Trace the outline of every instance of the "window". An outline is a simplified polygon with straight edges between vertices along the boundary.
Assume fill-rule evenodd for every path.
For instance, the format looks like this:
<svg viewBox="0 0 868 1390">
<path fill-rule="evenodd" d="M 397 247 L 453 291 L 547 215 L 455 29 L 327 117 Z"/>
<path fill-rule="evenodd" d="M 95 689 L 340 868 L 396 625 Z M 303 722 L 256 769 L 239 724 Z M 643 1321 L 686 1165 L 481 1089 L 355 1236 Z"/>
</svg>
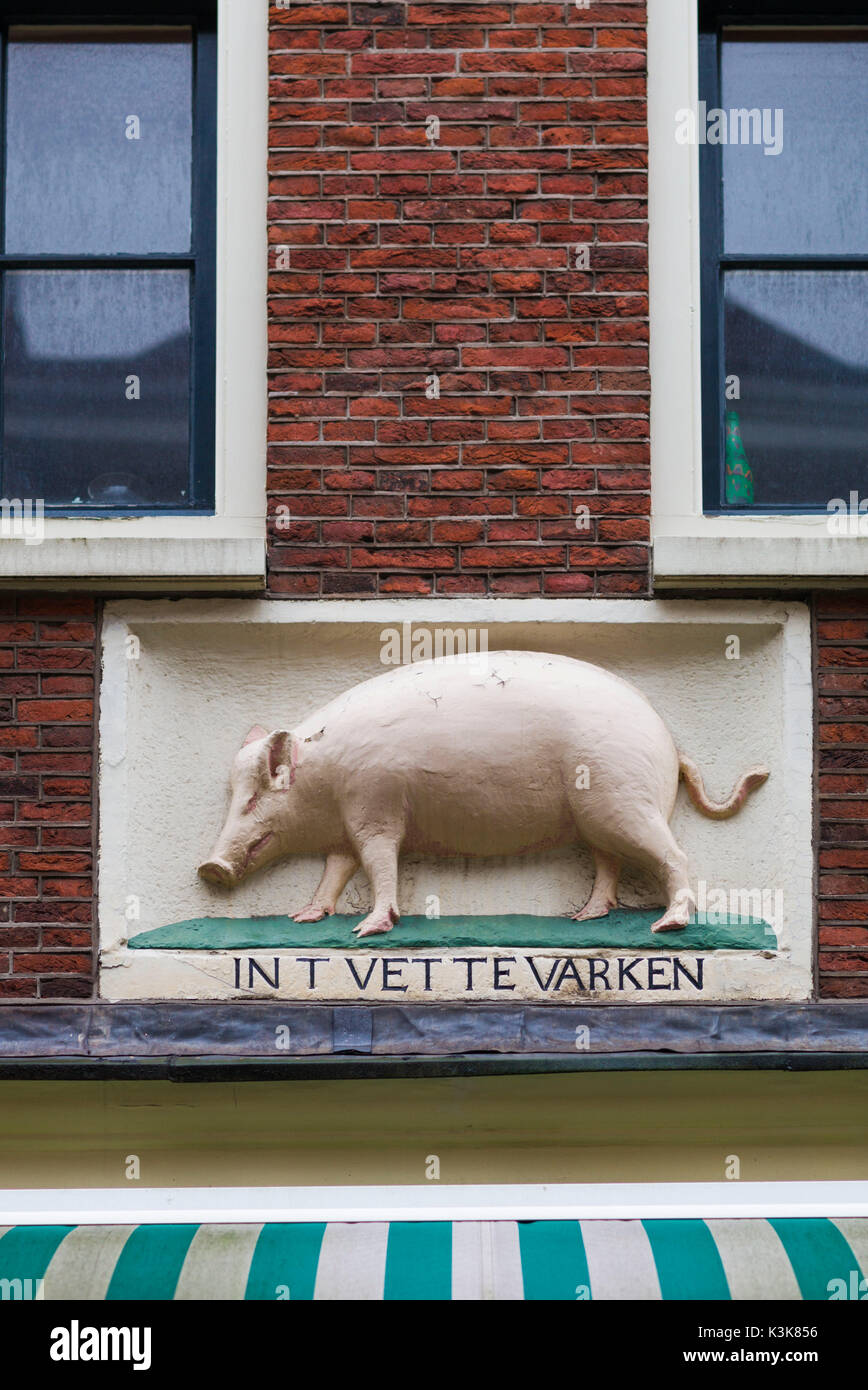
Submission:
<svg viewBox="0 0 868 1390">
<path fill-rule="evenodd" d="M 0 492 L 4 497 L 39 501 L 48 516 L 127 516 L 215 511 L 216 250 L 216 13 L 211 5 L 193 3 L 166 17 L 136 3 L 112 6 L 102 21 L 76 22 L 74 5 L 29 8 L 24 24 L 17 6 L 3 6 L 0 142 L 4 174 L 0 214 L 0 326 L 2 341 Z"/>
<path fill-rule="evenodd" d="M 829 579 L 868 578 L 868 547 L 832 502 L 851 504 L 853 491 L 868 499 L 868 328 L 864 331 L 868 270 L 868 163 L 863 153 L 868 99 L 868 11 L 860 0 L 734 0 L 663 0 L 648 7 L 649 210 L 652 522 L 654 581 L 658 590 L 771 584 L 781 589 Z"/>
<path fill-rule="evenodd" d="M 702 406 L 703 508 L 706 514 L 826 512 L 832 499 L 848 499 L 854 489 L 868 496 L 868 164 L 864 145 L 868 120 L 868 29 L 837 21 L 820 6 L 798 26 L 791 23 L 800 6 L 754 6 L 747 28 L 733 4 L 701 5 L 696 136 L 699 145 L 702 278 Z M 776 9 L 791 22 L 773 24 Z"/>
<path fill-rule="evenodd" d="M 143 591 L 246 593 L 263 589 L 265 575 L 267 380 L 268 0 L 104 0 L 85 7 L 77 0 L 0 0 L 0 118 L 7 106 L 3 76 L 13 30 L 54 28 L 48 43 L 79 39 L 84 21 L 94 42 L 103 42 L 95 28 L 121 30 L 139 56 L 150 39 L 162 62 L 188 63 L 190 149 L 185 161 L 176 138 L 172 165 L 148 170 L 146 209 L 135 222 L 123 214 L 129 190 L 96 206 L 97 163 L 101 192 L 113 169 L 100 146 L 96 157 L 77 147 L 76 167 L 92 182 L 88 193 L 65 184 L 71 105 L 54 86 L 42 130 L 56 132 L 55 174 L 75 210 L 85 201 L 77 222 L 112 234 L 112 250 L 54 250 L 68 232 L 49 191 L 33 193 L 47 250 L 5 252 L 5 229 L 0 225 L 0 291 L 11 281 L 17 316 L 47 325 L 50 317 L 39 275 L 78 273 L 91 298 L 56 295 L 67 314 L 67 338 L 83 323 L 95 351 L 122 350 L 125 361 L 96 358 L 86 419 L 96 435 L 96 406 L 116 387 L 115 366 L 122 368 L 123 408 L 144 408 L 138 420 L 150 428 L 149 477 L 143 478 L 138 436 L 125 435 L 131 453 L 119 467 L 111 443 L 88 475 L 66 476 L 67 500 L 49 490 L 43 515 L 36 500 L 4 495 L 8 481 L 0 477 L 0 584 L 115 589 L 122 583 Z M 54 376 L 47 376 L 68 414 L 79 363 L 63 361 L 61 341 Z M 164 245 L 156 251 L 122 242 L 122 232 L 153 230 L 159 212 Z M 44 428 L 50 402 L 37 375 L 29 429 Z M 12 325 L 13 362 L 20 375 L 35 347 Z M 190 169 L 190 200 L 165 197 L 150 200 L 155 186 L 176 188 Z M 19 470 L 34 469 L 12 407 Z M 0 224 L 5 214 L 3 151 L 9 144 L 0 120 Z M 109 328 L 99 345 L 89 307 L 101 306 Z M 185 292 L 190 311 L 186 347 L 173 339 L 184 314 Z M 190 246 L 177 251 L 178 229 L 189 215 Z M 12 276 L 30 271 L 35 288 L 19 291 Z M 134 157 L 146 154 L 146 127 L 141 123 L 142 141 L 130 141 Z M 142 115 L 125 99 L 121 140 L 127 141 L 126 117 Z M 104 424 L 109 440 L 124 416 L 114 415 Z M 153 393 L 167 406 L 158 421 L 154 412 Z M 147 326 L 160 320 L 164 336 L 156 339 Z M 174 90 L 175 129 L 183 100 Z M 94 479 L 102 479 L 97 497 L 87 495 Z M 17 394 L 19 416 L 26 408 L 23 389 Z M 19 170 L 21 197 L 26 187 L 27 169 Z M 107 303 L 103 276 L 117 296 Z M 80 458 L 98 447 L 92 438 Z"/>
</svg>

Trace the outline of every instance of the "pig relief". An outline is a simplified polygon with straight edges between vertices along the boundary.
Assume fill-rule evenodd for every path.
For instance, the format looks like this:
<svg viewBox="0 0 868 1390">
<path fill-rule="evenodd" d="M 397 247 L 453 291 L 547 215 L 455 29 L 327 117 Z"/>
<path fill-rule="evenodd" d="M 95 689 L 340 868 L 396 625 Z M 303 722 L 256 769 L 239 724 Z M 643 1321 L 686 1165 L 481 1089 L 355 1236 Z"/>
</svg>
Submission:
<svg viewBox="0 0 868 1390">
<path fill-rule="evenodd" d="M 665 910 L 651 929 L 656 932 L 684 928 L 695 906 L 686 858 L 669 827 L 681 777 L 695 806 L 703 815 L 721 820 L 734 815 L 769 773 L 761 766 L 746 772 L 726 802 L 710 801 L 697 766 L 678 752 L 665 724 L 642 694 L 627 681 L 592 664 L 559 655 L 514 651 L 489 653 L 488 670 L 480 670 L 478 655 L 457 656 L 403 666 L 355 686 L 303 721 L 294 731 L 253 727 L 232 765 L 230 809 L 212 854 L 197 872 L 208 882 L 229 889 L 262 867 L 292 854 L 324 853 L 325 869 L 311 902 L 293 915 L 296 922 L 316 922 L 334 913 L 341 893 L 361 865 L 371 884 L 374 907 L 355 929 L 358 938 L 388 932 L 399 918 L 398 866 L 401 853 L 432 857 L 514 856 L 579 844 L 591 848 L 596 875 L 589 899 L 574 921 L 601 918 L 617 905 L 618 876 L 624 860 L 647 871 L 659 885 Z"/>
</svg>

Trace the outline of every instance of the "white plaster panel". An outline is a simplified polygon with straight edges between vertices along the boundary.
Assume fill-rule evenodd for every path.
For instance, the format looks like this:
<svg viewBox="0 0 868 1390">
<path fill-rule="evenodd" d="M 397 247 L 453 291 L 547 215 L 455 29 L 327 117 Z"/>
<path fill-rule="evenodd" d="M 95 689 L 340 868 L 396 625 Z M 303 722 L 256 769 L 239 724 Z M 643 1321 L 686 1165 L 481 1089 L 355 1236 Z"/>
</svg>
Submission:
<svg viewBox="0 0 868 1390">
<path fill-rule="evenodd" d="M 701 817 L 681 789 L 671 825 L 690 860 L 691 881 L 728 890 L 782 892 L 782 925 L 778 954 L 720 953 L 708 998 L 809 997 L 811 973 L 812 869 L 811 834 L 812 710 L 809 621 L 804 605 L 760 602 L 581 601 L 353 602 L 322 604 L 197 600 L 177 602 L 129 600 L 108 604 L 104 626 L 101 713 L 101 785 L 100 922 L 103 995 L 110 998 L 235 997 L 227 953 L 173 953 L 125 950 L 126 938 L 144 930 L 196 917 L 284 915 L 309 902 L 322 861 L 301 857 L 274 865 L 227 894 L 198 880 L 195 867 L 207 856 L 226 811 L 229 766 L 251 724 L 289 728 L 346 688 L 387 669 L 380 661 L 383 631 L 404 624 L 484 629 L 490 650 L 514 648 L 561 653 L 597 663 L 633 681 L 649 698 L 667 723 L 681 752 L 698 761 L 710 796 L 722 799 L 748 767 L 765 762 L 772 775 L 733 820 L 718 823 Z M 403 914 L 424 914 L 428 894 L 439 896 L 441 914 L 564 914 L 581 906 L 591 887 L 591 863 L 585 852 L 573 850 L 510 861 L 402 861 L 399 898 Z M 623 904 L 652 905 L 656 895 L 642 876 L 627 873 L 620 889 Z M 358 912 L 370 906 L 368 884 L 361 873 L 349 884 L 338 911 Z M 738 637 L 740 659 L 726 659 L 727 642 Z M 661 941 L 661 951 L 677 950 L 677 932 Z"/>
</svg>

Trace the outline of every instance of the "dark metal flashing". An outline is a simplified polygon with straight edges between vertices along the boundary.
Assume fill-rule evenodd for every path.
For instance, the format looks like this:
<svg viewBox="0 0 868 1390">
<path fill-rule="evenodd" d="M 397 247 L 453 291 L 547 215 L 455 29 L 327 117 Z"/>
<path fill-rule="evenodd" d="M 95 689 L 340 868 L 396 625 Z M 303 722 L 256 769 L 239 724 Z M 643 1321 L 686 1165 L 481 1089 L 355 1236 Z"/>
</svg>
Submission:
<svg viewBox="0 0 868 1390">
<path fill-rule="evenodd" d="M 868 1001 L 819 1003 L 680 1006 L 502 1007 L 498 1005 L 334 1006 L 244 1002 L 240 1004 L 156 1003 L 0 1006 L 0 1079 L 104 1079 L 239 1080 L 488 1075 L 666 1069 L 822 1070 L 868 1068 Z"/>
<path fill-rule="evenodd" d="M 679 1054 L 665 1053 L 633 1053 L 608 1055 L 547 1056 L 462 1054 L 451 1057 L 361 1057 L 354 1055 L 276 1060 L 268 1058 L 231 1057 L 60 1059 L 50 1060 L 27 1058 L 0 1062 L 0 1080 L 52 1081 L 63 1080 L 87 1081 L 132 1080 L 228 1083 L 248 1081 L 398 1080 L 529 1075 L 556 1075 L 597 1072 L 750 1071 L 848 1071 L 868 1068 L 866 1053 Z"/>
</svg>

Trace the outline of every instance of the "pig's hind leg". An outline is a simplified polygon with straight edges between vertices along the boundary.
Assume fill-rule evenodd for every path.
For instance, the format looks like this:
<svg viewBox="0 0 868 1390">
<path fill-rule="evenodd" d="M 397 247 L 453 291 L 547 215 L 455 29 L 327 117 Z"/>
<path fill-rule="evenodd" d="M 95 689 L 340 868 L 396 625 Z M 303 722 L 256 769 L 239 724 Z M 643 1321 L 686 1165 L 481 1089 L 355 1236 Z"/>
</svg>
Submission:
<svg viewBox="0 0 868 1390">
<path fill-rule="evenodd" d="M 337 901 L 350 879 L 359 868 L 359 860 L 353 853 L 337 852 L 328 855 L 322 878 L 309 904 L 293 916 L 293 920 L 300 923 L 319 921 L 335 912 Z"/>
<path fill-rule="evenodd" d="M 660 814 L 645 819 L 639 814 L 624 835 L 623 844 L 618 847 L 628 859 L 649 871 L 664 891 L 665 911 L 652 925 L 651 930 L 656 933 L 683 929 L 688 925 L 695 906 L 695 898 L 689 883 L 687 857 L 678 844 L 665 818 Z"/>
<path fill-rule="evenodd" d="M 400 831 L 393 834 L 379 834 L 357 841 L 359 856 L 372 888 L 375 902 L 370 913 L 352 930 L 359 938 L 385 933 L 391 930 L 400 915 L 397 904 L 398 858 L 400 840 Z"/>
<path fill-rule="evenodd" d="M 651 822 L 647 831 L 648 849 L 656 875 L 666 895 L 666 908 L 662 916 L 652 924 L 651 931 L 657 933 L 683 929 L 688 926 L 695 907 L 695 897 L 689 883 L 687 857 L 676 841 L 667 822 L 662 818 L 657 822 Z"/>
<path fill-rule="evenodd" d="M 610 910 L 617 907 L 617 888 L 621 862 L 616 856 L 592 847 L 595 869 L 595 878 L 591 894 L 587 902 L 580 912 L 573 914 L 572 920 L 581 921 L 598 919 L 607 916 Z"/>
</svg>

